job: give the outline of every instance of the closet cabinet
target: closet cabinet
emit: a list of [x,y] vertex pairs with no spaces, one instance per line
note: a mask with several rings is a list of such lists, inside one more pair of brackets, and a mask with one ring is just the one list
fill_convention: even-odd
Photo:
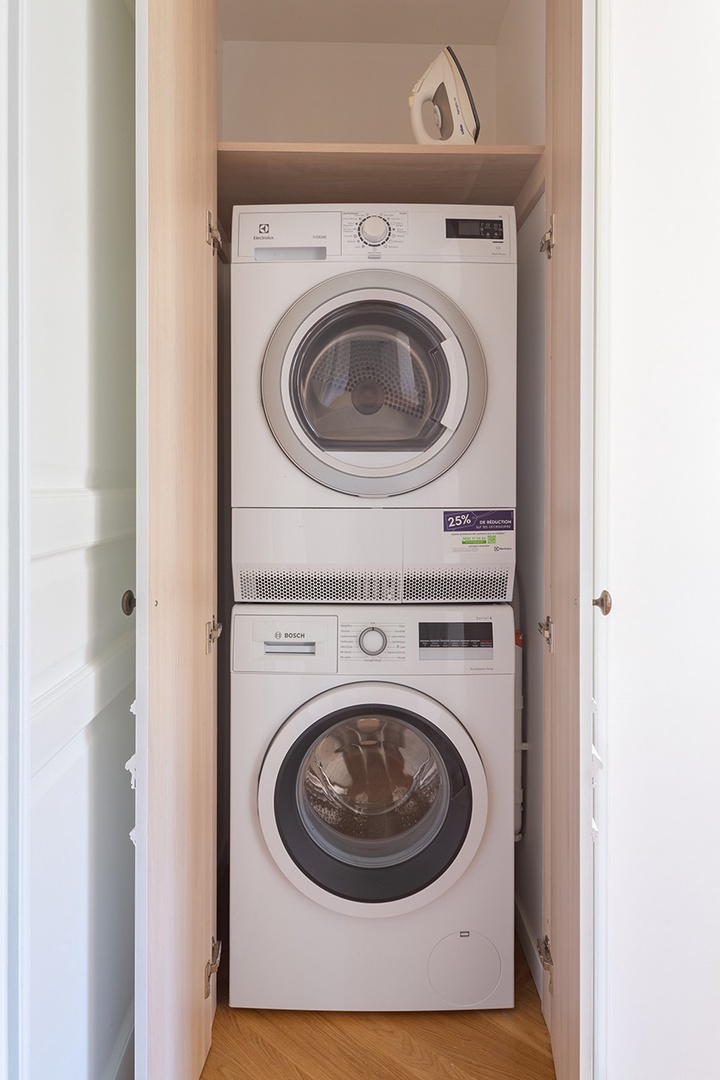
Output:
[[[578,0],[547,0],[545,144],[424,148],[408,144],[274,143],[217,141],[217,16],[213,0],[149,0],[137,8],[139,161],[139,418],[138,746],[136,1074],[149,1080],[197,1080],[210,1044],[215,979],[210,976],[214,934],[216,682],[213,628],[216,612],[216,257],[208,236],[208,215],[229,233],[233,203],[367,200],[402,202],[513,203],[522,222],[544,191],[555,242],[547,262],[545,607],[555,629],[554,652],[547,652],[545,678],[544,931],[550,939],[554,961],[552,994],[546,977],[543,1007],[550,1027],[559,1080],[574,1080],[585,1075],[589,1051],[581,1003],[589,1000],[585,958],[588,899],[581,889],[580,703],[580,571],[581,353],[582,3]],[[494,9],[517,12],[540,0],[510,0]]]

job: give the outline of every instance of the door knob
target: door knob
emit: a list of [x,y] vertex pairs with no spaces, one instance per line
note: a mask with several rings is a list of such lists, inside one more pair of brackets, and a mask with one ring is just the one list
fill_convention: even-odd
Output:
[[121,605],[123,613],[128,616],[131,616],[136,606],[136,599],[132,590],[127,590],[123,595],[121,601]]
[[592,600],[593,605],[599,608],[603,616],[607,616],[610,612],[612,608],[612,598],[610,594],[607,590],[603,590],[600,595],[600,596]]

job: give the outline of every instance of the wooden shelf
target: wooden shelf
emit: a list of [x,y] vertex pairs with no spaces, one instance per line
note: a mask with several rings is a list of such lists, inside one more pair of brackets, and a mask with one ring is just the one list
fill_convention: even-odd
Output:
[[305,144],[269,143],[222,143],[218,145],[218,211],[221,223],[230,235],[232,207],[237,204],[260,204],[353,202],[489,204],[531,206],[543,187],[543,146],[465,146],[443,147],[411,145]]

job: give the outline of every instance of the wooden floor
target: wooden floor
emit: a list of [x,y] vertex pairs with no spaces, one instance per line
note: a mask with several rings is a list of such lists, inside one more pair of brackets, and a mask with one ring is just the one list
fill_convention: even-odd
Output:
[[512,1010],[423,1013],[323,1013],[237,1010],[227,1006],[227,987],[220,980],[218,1007],[213,1032],[213,1043],[201,1080],[555,1080],[548,1033],[542,1018],[539,1000],[522,952],[516,944],[516,1007]]

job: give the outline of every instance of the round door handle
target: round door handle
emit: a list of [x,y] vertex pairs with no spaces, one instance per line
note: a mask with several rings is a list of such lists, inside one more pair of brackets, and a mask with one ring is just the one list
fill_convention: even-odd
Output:
[[612,608],[612,598],[610,594],[607,590],[603,590],[598,598],[592,600],[593,606],[598,607],[603,615],[607,616],[610,612]]
[[124,614],[128,616],[131,616],[136,606],[136,598],[132,590],[126,590],[121,599],[121,607]]

